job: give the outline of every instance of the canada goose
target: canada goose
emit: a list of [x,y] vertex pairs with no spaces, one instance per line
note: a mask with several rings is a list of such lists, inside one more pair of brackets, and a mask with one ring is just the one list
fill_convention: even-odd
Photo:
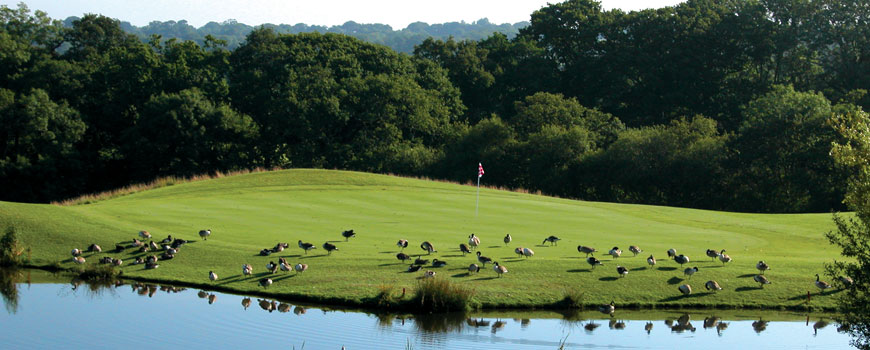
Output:
[[249,264],[243,264],[242,267],[242,271],[243,275],[251,275],[252,273],[252,266]]
[[587,259],[588,258],[590,254],[594,256],[594,253],[598,251],[594,248],[586,246],[580,245],[579,244],[577,248],[578,252],[586,254]]
[[423,267],[420,265],[412,265],[414,264],[408,266],[407,272],[414,272],[418,271]]
[[473,232],[469,237],[468,244],[469,242],[469,246],[473,249],[476,249],[480,244],[480,240]]
[[159,250],[160,248],[155,242],[151,241],[150,241],[148,245],[148,246],[150,249],[151,250]]
[[526,249],[522,247],[518,247],[513,251],[520,257],[524,256],[523,255],[523,250]]
[[164,246],[164,249],[167,254],[173,255],[177,254],[178,250],[177,248],[172,248],[171,246],[167,245],[168,246]]
[[720,261],[724,264],[732,261],[731,257],[729,255],[725,254],[726,249],[722,249],[719,254],[718,257]]
[[688,257],[682,254],[681,254],[674,257],[674,261],[680,264],[681,266],[689,262],[690,260]]
[[146,258],[146,263],[156,263],[158,260],[157,256],[151,255],[147,257]]
[[266,270],[273,274],[277,272],[278,266],[275,262],[271,261],[266,264]]
[[707,249],[705,255],[711,258],[711,261],[715,261],[715,260],[718,256],[718,252],[712,249]]
[[402,253],[398,253],[396,256],[396,258],[404,263],[404,261],[409,260],[410,260],[410,256],[408,254]]
[[613,247],[608,253],[610,255],[614,257],[612,258],[618,258],[621,256],[622,252],[622,250],[617,247]]
[[252,301],[251,299],[246,297],[247,298],[243,298],[241,302],[242,305],[245,310],[251,305]]
[[111,264],[113,259],[112,258],[107,256],[107,257],[100,258],[99,261],[100,264]]
[[114,258],[111,263],[112,263],[113,266],[121,266],[123,263],[122,259],[118,258]]
[[82,251],[80,249],[76,248],[71,250],[71,255],[74,257],[79,257],[82,253]]
[[211,232],[210,228],[206,230],[200,230],[198,234],[203,240],[207,240],[207,237],[210,236]]
[[140,240],[134,238],[130,246],[131,247],[141,247],[145,244],[141,241],[138,241]]
[[149,239],[153,236],[147,231],[142,230],[144,231],[139,231],[138,235],[143,238],[145,239]]
[[689,276],[690,279],[691,277],[691,276],[699,270],[698,267],[695,267],[691,268],[686,268],[684,271],[684,275]]
[[599,305],[599,308],[598,308],[600,312],[606,314],[610,314],[612,315],[615,311],[615,305],[614,301],[610,301],[612,302],[608,304]]
[[530,257],[534,255],[534,253],[531,249],[527,248],[523,248],[523,256],[527,257],[526,258]]
[[482,253],[478,251],[477,254],[476,252],[478,258],[477,258],[480,263],[485,267],[485,264],[488,262],[492,262],[492,259],[489,258],[480,254]]
[[512,240],[512,238],[510,234],[506,234],[506,235],[503,240],[506,247]]
[[328,255],[331,255],[331,252],[339,250],[335,245],[328,242],[325,242],[322,246],[324,250],[326,250]]
[[434,277],[436,273],[435,271],[428,270],[424,273],[424,277],[427,278],[432,278]]
[[173,240],[171,235],[168,235],[168,236],[159,242],[162,244],[170,244]]
[[161,260],[170,260],[174,258],[174,255],[172,254],[167,253],[169,252],[165,252],[161,254],[160,257]]
[[705,288],[708,290],[713,290],[714,292],[722,289],[718,283],[714,280],[710,280],[705,283]]
[[289,263],[283,262],[279,262],[279,267],[281,271],[288,272],[292,270],[292,268]]
[[73,259],[74,262],[78,264],[84,264],[86,261],[84,257],[79,256],[75,256]]
[[683,284],[685,285],[680,285],[678,288],[680,292],[684,295],[687,295],[691,293],[692,291],[692,289],[690,285],[688,284]]
[[297,274],[301,273],[307,270],[308,269],[308,265],[307,264],[297,263],[294,267],[295,270]]
[[147,262],[145,264],[145,269],[155,269],[159,267],[159,264],[155,263],[151,263]]
[[88,248],[87,251],[90,252],[99,253],[103,250],[102,249],[99,245],[95,244],[91,244]]
[[478,273],[480,269],[480,268],[477,264],[471,263],[473,264],[470,264],[468,269],[469,271],[469,273]]
[[853,279],[847,276],[839,276],[838,279],[845,288],[851,287],[854,283]]
[[506,267],[499,265],[499,263],[497,262],[493,262],[493,268],[494,270],[498,275],[500,277],[505,273],[509,272],[508,271]]
[[543,244],[547,242],[548,242],[552,245],[557,245],[557,242],[561,239],[556,236],[552,235],[544,239],[542,243]]
[[831,288],[831,285],[828,283],[824,281],[820,281],[820,279],[819,274],[816,274],[816,280],[814,284],[818,288],[822,291]]
[[756,267],[760,272],[763,275],[765,271],[769,270],[770,268],[768,264],[767,264],[763,261],[759,261],[756,266]]
[[353,229],[349,230],[347,230],[342,232],[342,236],[346,239],[346,243],[351,237],[355,237],[355,233]]
[[401,252],[402,251],[408,246],[408,241],[404,239],[401,239],[397,241],[396,245],[401,248]]
[[285,248],[284,244],[282,243],[277,243],[276,246],[271,249],[271,252],[276,253],[282,252]]
[[216,281],[218,279],[218,275],[212,271],[209,271],[209,275],[208,275],[210,280],[212,281]]
[[414,262],[414,265],[424,265],[428,263],[429,261],[428,259],[416,258]]
[[638,256],[636,255],[642,252],[642,250],[637,246],[633,245],[629,247],[629,249],[633,254],[634,256]]
[[265,248],[261,250],[260,249],[259,254],[261,256],[268,256],[272,254],[272,251],[269,249]]
[[270,278],[264,278],[259,280],[259,285],[265,288],[269,287],[273,282]]
[[667,251],[668,258],[674,258],[676,255],[676,250],[673,248],[672,248]]
[[435,267],[442,267],[446,265],[447,263],[444,261],[439,260],[437,259],[433,259],[432,266]]
[[469,247],[466,244],[462,243],[464,244],[460,244],[459,248],[463,255],[464,257],[466,253],[471,253],[471,251]]
[[316,248],[313,244],[309,243],[302,242],[301,240],[298,240],[298,246],[302,249],[304,250],[305,254],[307,254],[307,250],[308,251],[312,249],[316,249]]
[[427,255],[432,253],[433,252],[437,252],[434,247],[430,242],[426,241],[422,242],[420,248],[427,252]]
[[754,281],[757,281],[755,282],[760,283],[760,287],[763,288],[763,285],[772,283],[763,275],[759,274],[754,276]]
[[189,241],[183,240],[185,239],[175,238],[171,244],[171,246],[174,248],[178,248],[187,243]]
[[592,269],[594,269],[596,265],[603,265],[597,258],[593,257],[589,257],[588,259],[587,257],[587,262],[590,266],[591,264]]
[[620,266],[616,266],[617,272],[620,276],[621,277],[625,277],[629,272],[627,268]]
[[650,255],[647,259],[647,263],[651,266],[657,265],[656,264],[656,259],[652,256],[654,255]]
[[133,265],[142,264],[144,263],[144,259],[142,257],[138,257],[134,259]]

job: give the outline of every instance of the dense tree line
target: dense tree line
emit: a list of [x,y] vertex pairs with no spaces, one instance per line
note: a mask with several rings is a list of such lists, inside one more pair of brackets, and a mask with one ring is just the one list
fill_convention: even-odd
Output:
[[870,102],[865,90],[870,84],[868,16],[861,1],[752,0],[730,1],[689,1],[673,7],[635,12],[606,11],[594,0],[571,0],[541,8],[515,38],[496,33],[479,40],[425,39],[409,55],[345,35],[330,33],[285,34],[268,27],[255,28],[234,50],[216,36],[207,35],[200,42],[152,37],[146,42],[123,30],[119,21],[91,14],[64,24],[22,7],[0,9],[0,177],[0,200],[45,201],[116,187],[165,175],[186,175],[255,167],[319,167],[395,173],[464,181],[474,177],[474,164],[482,161],[487,168],[485,183],[580,199],[761,212],[827,211],[841,208],[850,169],[835,164],[830,154],[831,144],[842,140],[830,122],[835,116],[863,111]]

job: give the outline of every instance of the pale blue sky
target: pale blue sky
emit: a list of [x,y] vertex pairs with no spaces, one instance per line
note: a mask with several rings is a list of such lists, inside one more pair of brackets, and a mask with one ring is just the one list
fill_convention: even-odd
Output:
[[[0,4],[15,7],[22,1],[33,10],[44,10],[51,18],[62,19],[71,16],[81,16],[85,13],[95,13],[129,22],[140,27],[151,21],[186,20],[192,25],[198,27],[211,21],[220,22],[231,19],[250,25],[257,25],[265,23],[282,24],[338,25],[351,20],[361,23],[387,23],[395,29],[402,29],[412,22],[421,21],[431,24],[459,21],[471,22],[485,17],[494,23],[513,23],[529,20],[530,14],[548,3],[559,3],[552,0],[337,0],[24,0],[0,0]],[[602,0],[604,9],[620,8],[626,11],[675,5],[680,0]]]

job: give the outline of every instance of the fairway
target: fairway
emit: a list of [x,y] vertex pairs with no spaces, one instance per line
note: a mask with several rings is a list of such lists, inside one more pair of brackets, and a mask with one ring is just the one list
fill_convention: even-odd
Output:
[[[813,292],[810,306],[831,309],[835,306],[836,287],[819,296],[814,284],[816,273],[823,274],[823,264],[839,257],[838,251],[827,243],[823,235],[834,228],[830,214],[746,214],[652,206],[577,201],[481,188],[479,212],[475,217],[476,187],[372,174],[329,170],[288,170],[241,175],[174,185],[89,204],[68,207],[0,202],[0,229],[14,224],[23,243],[30,248],[32,265],[73,267],[69,250],[98,243],[105,252],[84,257],[92,264],[102,255],[123,258],[123,276],[214,285],[240,292],[259,290],[288,297],[358,305],[377,294],[382,284],[411,290],[426,269],[476,291],[474,297],[485,308],[548,306],[564,298],[566,291],[581,291],[584,304],[614,303],[618,306],[751,307],[778,308],[806,306],[807,291]],[[158,269],[145,270],[143,265],[130,265],[135,257],[149,255],[129,248],[122,253],[111,252],[117,242],[131,242],[140,230],[148,230],[157,242],[168,235],[189,240],[172,260],[161,261]],[[467,266],[478,261],[474,255],[463,256],[458,248],[472,232],[482,240],[478,250],[509,269],[500,279],[489,264],[477,274],[468,275]],[[396,260],[398,239],[409,240],[405,253],[448,261],[446,267],[434,268],[428,265],[416,273],[404,272],[409,265]],[[290,264],[305,263],[310,268],[302,274],[288,273],[267,274],[264,265],[283,256]],[[577,245],[596,247],[603,265],[591,270]],[[753,279],[759,259],[772,266],[765,274],[772,283],[761,289]],[[705,256],[705,249],[726,250],[734,261],[724,265]],[[667,258],[666,251],[672,247],[692,260],[683,267]],[[270,256],[259,256],[258,251],[286,241],[290,248]],[[707,293],[703,282],[713,279],[724,288],[716,293]],[[516,246],[534,249],[534,257],[522,258],[513,253]],[[275,282],[265,291],[256,281],[269,274]],[[318,247],[306,254],[296,244],[300,239]],[[328,256],[321,246],[325,241],[335,244],[339,249]],[[618,260],[604,254],[615,245],[623,250]],[[682,297],[677,286],[690,283],[694,293]],[[429,256],[419,246],[429,240],[437,251]],[[253,264],[253,276],[242,276],[242,264]],[[357,234],[346,243],[341,232],[352,228]],[[551,234],[562,239],[555,245],[541,242]],[[212,235],[204,242],[196,233],[211,228]],[[683,275],[684,267],[700,268],[691,278]],[[659,262],[650,269],[645,259],[652,253]],[[630,272],[620,279],[615,266],[625,266]],[[632,244],[644,250],[635,257],[628,249]],[[509,232],[514,240],[506,246],[501,239]],[[210,269],[220,277],[215,283],[208,280]]]

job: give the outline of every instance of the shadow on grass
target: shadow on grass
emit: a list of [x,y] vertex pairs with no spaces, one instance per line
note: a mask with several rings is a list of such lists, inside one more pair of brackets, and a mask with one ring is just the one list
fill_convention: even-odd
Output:
[[748,278],[753,277],[756,275],[754,274],[742,274],[744,275],[739,275],[736,277],[741,278]]
[[273,278],[272,277],[273,282],[276,282],[290,278],[296,277],[298,275],[296,274],[287,274],[279,277]]
[[682,300],[696,298],[702,297],[710,294],[712,294],[708,292],[706,293],[696,293],[685,295],[678,295],[661,299],[660,298],[659,302],[669,302]]
[[502,248],[502,246],[489,246],[486,248]]
[[331,243],[340,242],[348,242],[350,241],[336,240],[332,240],[330,241],[326,241]]
[[674,271],[678,269],[675,267],[658,267],[657,269],[661,271]]
[[402,262],[399,262],[395,263],[390,263],[380,264],[377,266],[381,267],[390,266],[399,265],[403,265],[406,263]]
[[735,291],[740,292],[750,291],[755,290],[761,290],[764,288],[760,286],[756,287],[748,286],[742,286],[744,287],[739,287],[735,289]]
[[456,254],[454,255],[444,255],[443,257],[447,258],[448,257],[464,257],[465,255]]
[[490,277],[481,277],[474,280],[490,280],[498,278],[494,276]]
[[[831,290],[827,292],[821,291],[814,293],[810,294],[810,298],[814,297],[815,296],[827,296],[845,291],[842,289],[834,289],[836,290]],[[804,300],[808,297],[807,296],[806,294],[798,294],[798,295],[788,298],[788,300]]]
[[565,271],[568,272],[575,273],[578,272],[592,272],[592,270],[590,269],[573,269]]
[[452,275],[451,277],[457,278],[466,277],[470,276],[470,273],[466,272],[467,273],[461,273]]
[[383,254],[392,254],[396,252],[391,251],[382,251],[378,253]]
[[667,282],[668,284],[673,285],[678,284],[683,281],[685,280],[678,277],[671,277]]
[[618,277],[614,277],[610,276],[612,277],[602,277],[598,279],[601,281],[615,281],[619,279]]
[[637,267],[630,270],[631,271],[638,271],[650,269],[647,267]]

